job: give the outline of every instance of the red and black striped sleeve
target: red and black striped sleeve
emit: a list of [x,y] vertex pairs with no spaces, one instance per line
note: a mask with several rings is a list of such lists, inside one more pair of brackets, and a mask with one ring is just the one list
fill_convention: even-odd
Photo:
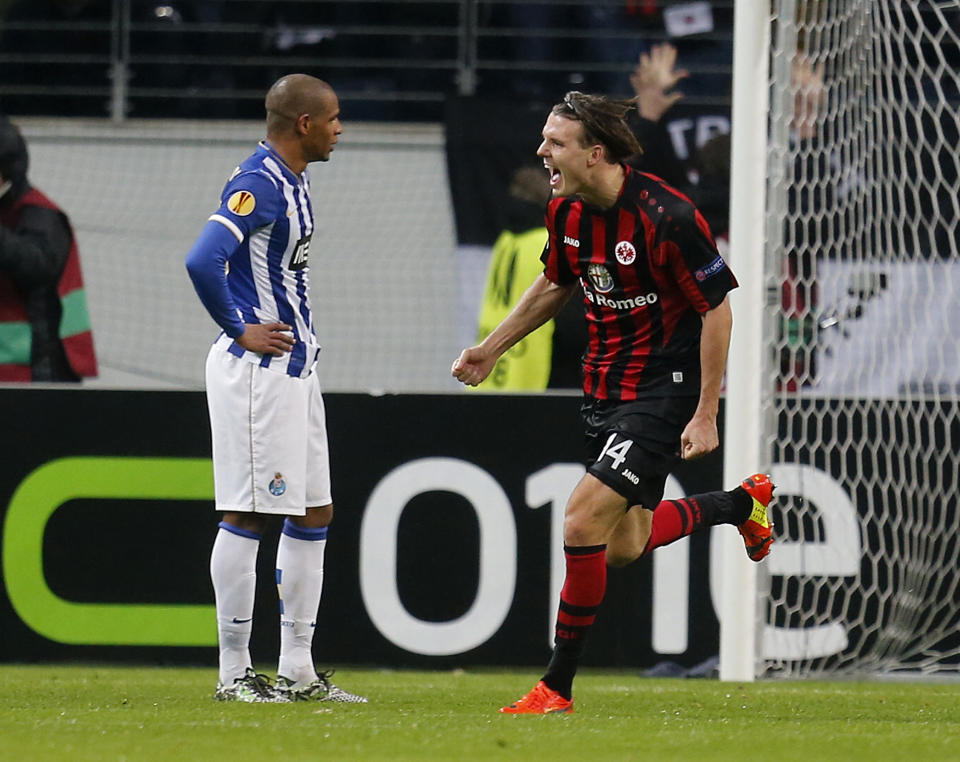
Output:
[[654,258],[657,264],[669,266],[678,284],[696,311],[704,313],[720,304],[728,292],[737,287],[738,283],[733,273],[718,251],[707,222],[696,208],[689,204],[679,204],[671,216],[662,219],[657,232],[657,241]]
[[564,227],[570,204],[569,199],[552,199],[548,204],[545,214],[545,225],[548,232],[548,238],[541,256],[541,260],[544,265],[544,275],[551,281],[559,285],[568,285],[576,281],[576,277],[573,272],[568,261],[564,241]]

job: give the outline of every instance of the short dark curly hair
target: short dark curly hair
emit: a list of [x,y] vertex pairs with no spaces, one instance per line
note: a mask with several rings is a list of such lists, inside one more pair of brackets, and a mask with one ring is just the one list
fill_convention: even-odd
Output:
[[626,121],[626,116],[636,104],[636,99],[624,100],[611,99],[604,96],[587,94],[577,91],[569,91],[564,97],[563,101],[555,105],[552,110],[553,114],[577,121],[583,125],[584,137],[584,145],[599,144],[605,147],[608,161],[615,163],[624,162],[642,152],[642,148]]

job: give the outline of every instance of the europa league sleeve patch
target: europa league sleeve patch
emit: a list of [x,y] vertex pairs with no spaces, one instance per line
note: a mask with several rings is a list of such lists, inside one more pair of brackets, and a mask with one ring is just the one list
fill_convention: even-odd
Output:
[[250,191],[243,190],[233,193],[227,201],[226,206],[229,211],[238,216],[246,216],[253,212],[256,207],[256,198]]

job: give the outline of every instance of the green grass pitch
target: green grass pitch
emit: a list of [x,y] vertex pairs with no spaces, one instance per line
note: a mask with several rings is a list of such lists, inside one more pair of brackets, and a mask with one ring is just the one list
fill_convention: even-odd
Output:
[[433,672],[339,669],[335,682],[370,697],[368,705],[297,704],[259,705],[214,702],[211,697],[216,677],[215,669],[108,666],[2,665],[0,673],[0,759],[33,762],[37,760],[160,760],[191,761],[296,760],[525,760],[529,762],[624,760],[710,760],[796,762],[907,760],[913,762],[960,760],[960,682],[938,683],[874,682],[765,682],[738,684],[707,680],[644,679],[628,673],[586,671],[576,680],[576,714],[564,716],[503,716],[495,710],[528,690],[539,676],[536,672],[480,671]]

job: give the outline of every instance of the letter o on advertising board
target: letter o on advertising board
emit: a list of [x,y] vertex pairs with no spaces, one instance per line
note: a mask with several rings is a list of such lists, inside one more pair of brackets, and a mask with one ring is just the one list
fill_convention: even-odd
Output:
[[[394,644],[412,653],[434,656],[454,655],[478,647],[496,633],[506,618],[513,600],[516,580],[516,530],[512,507],[502,488],[486,471],[466,461],[439,457],[414,460],[399,466],[385,476],[374,489],[365,508],[360,535],[360,586],[367,613],[381,634]],[[458,618],[445,622],[428,622],[412,616],[403,605],[398,590],[396,571],[398,525],[405,507],[417,495],[433,491],[451,492],[462,496],[471,504],[479,525],[479,588],[470,609]]]

